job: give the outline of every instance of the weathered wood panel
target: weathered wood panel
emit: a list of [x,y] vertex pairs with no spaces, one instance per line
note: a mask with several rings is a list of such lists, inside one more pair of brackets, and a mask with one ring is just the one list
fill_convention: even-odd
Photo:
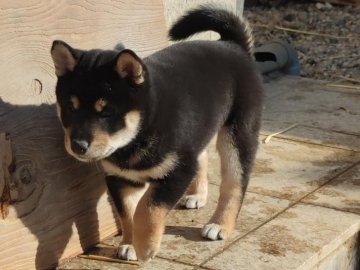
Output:
[[49,1],[45,0],[11,1],[0,0],[0,72],[1,76],[0,91],[0,133],[9,132],[12,143],[12,149],[16,167],[9,170],[8,166],[0,164],[1,176],[8,170],[11,176],[6,178],[9,189],[3,188],[6,183],[0,184],[0,198],[9,195],[11,200],[4,219],[0,215],[0,269],[41,269],[56,265],[59,260],[76,254],[104,238],[117,232],[118,225],[107,195],[102,173],[92,164],[83,164],[68,156],[64,151],[62,131],[55,114],[54,101],[54,87],[56,79],[49,51],[53,39],[63,39],[75,47],[88,49],[96,47],[112,48],[119,40],[142,56],[147,55],[166,45],[165,25],[161,0],[131,1],[97,0],[73,0]]

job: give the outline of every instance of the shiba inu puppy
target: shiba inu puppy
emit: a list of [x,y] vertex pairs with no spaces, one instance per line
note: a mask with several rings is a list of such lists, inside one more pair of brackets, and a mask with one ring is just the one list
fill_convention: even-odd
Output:
[[172,26],[169,35],[172,40],[181,40],[201,31],[212,30],[220,34],[221,38],[217,41],[192,41],[177,43],[142,59],[129,49],[119,51],[103,50],[93,50],[87,51],[76,49],[62,41],[54,41],[51,50],[58,79],[56,89],[58,115],[65,131],[65,147],[69,154],[82,161],[87,162],[100,160],[105,171],[108,189],[118,210],[123,232],[123,239],[117,255],[122,259],[147,261],[153,257],[159,249],[167,214],[187,191],[183,205],[188,208],[198,208],[205,205],[207,193],[207,165],[206,146],[217,133],[217,146],[221,159],[221,170],[222,180],[217,208],[210,220],[202,229],[202,236],[212,240],[226,239],[233,229],[244,197],[257,148],[262,104],[262,87],[253,63],[252,53],[253,47],[251,33],[245,22],[230,12],[209,7],[201,7],[189,12]]

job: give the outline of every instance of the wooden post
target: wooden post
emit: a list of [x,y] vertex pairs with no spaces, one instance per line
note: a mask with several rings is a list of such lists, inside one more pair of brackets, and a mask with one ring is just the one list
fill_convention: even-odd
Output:
[[121,42],[141,55],[145,56],[167,45],[162,0],[126,1],[66,0],[58,1],[36,0],[14,0],[2,1],[0,12],[0,72],[1,76],[0,91],[0,202],[1,209],[0,220],[0,269],[42,269],[56,266],[60,260],[80,253],[104,238],[117,233],[119,227],[116,220],[116,213],[109,202],[102,174],[94,164],[81,163],[70,157],[64,151],[62,129],[56,117],[54,87],[56,79],[50,54],[52,40],[61,39],[76,47],[85,49],[96,48],[113,48],[117,42]]

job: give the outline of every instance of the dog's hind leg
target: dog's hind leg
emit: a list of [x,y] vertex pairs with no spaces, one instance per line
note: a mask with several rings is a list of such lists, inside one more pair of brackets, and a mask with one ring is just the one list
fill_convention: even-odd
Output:
[[213,240],[218,240],[227,238],[235,226],[236,221],[245,193],[248,183],[251,170],[257,147],[257,127],[253,128],[243,124],[239,120],[235,120],[232,124],[223,127],[218,134],[217,143],[217,148],[219,152],[221,161],[221,172],[222,180],[220,188],[220,195],[216,211],[213,215],[208,224],[203,227],[202,232],[203,237]]
[[207,176],[208,160],[207,150],[205,149],[198,157],[198,166],[197,173],[192,181],[182,202],[183,206],[189,209],[200,208],[206,204],[208,192],[208,180]]

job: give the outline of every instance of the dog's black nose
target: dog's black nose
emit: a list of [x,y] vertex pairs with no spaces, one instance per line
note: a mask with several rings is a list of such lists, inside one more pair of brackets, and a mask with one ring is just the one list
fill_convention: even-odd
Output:
[[89,145],[87,141],[83,140],[79,140],[73,139],[71,143],[71,147],[74,153],[81,155],[85,154],[88,149]]

